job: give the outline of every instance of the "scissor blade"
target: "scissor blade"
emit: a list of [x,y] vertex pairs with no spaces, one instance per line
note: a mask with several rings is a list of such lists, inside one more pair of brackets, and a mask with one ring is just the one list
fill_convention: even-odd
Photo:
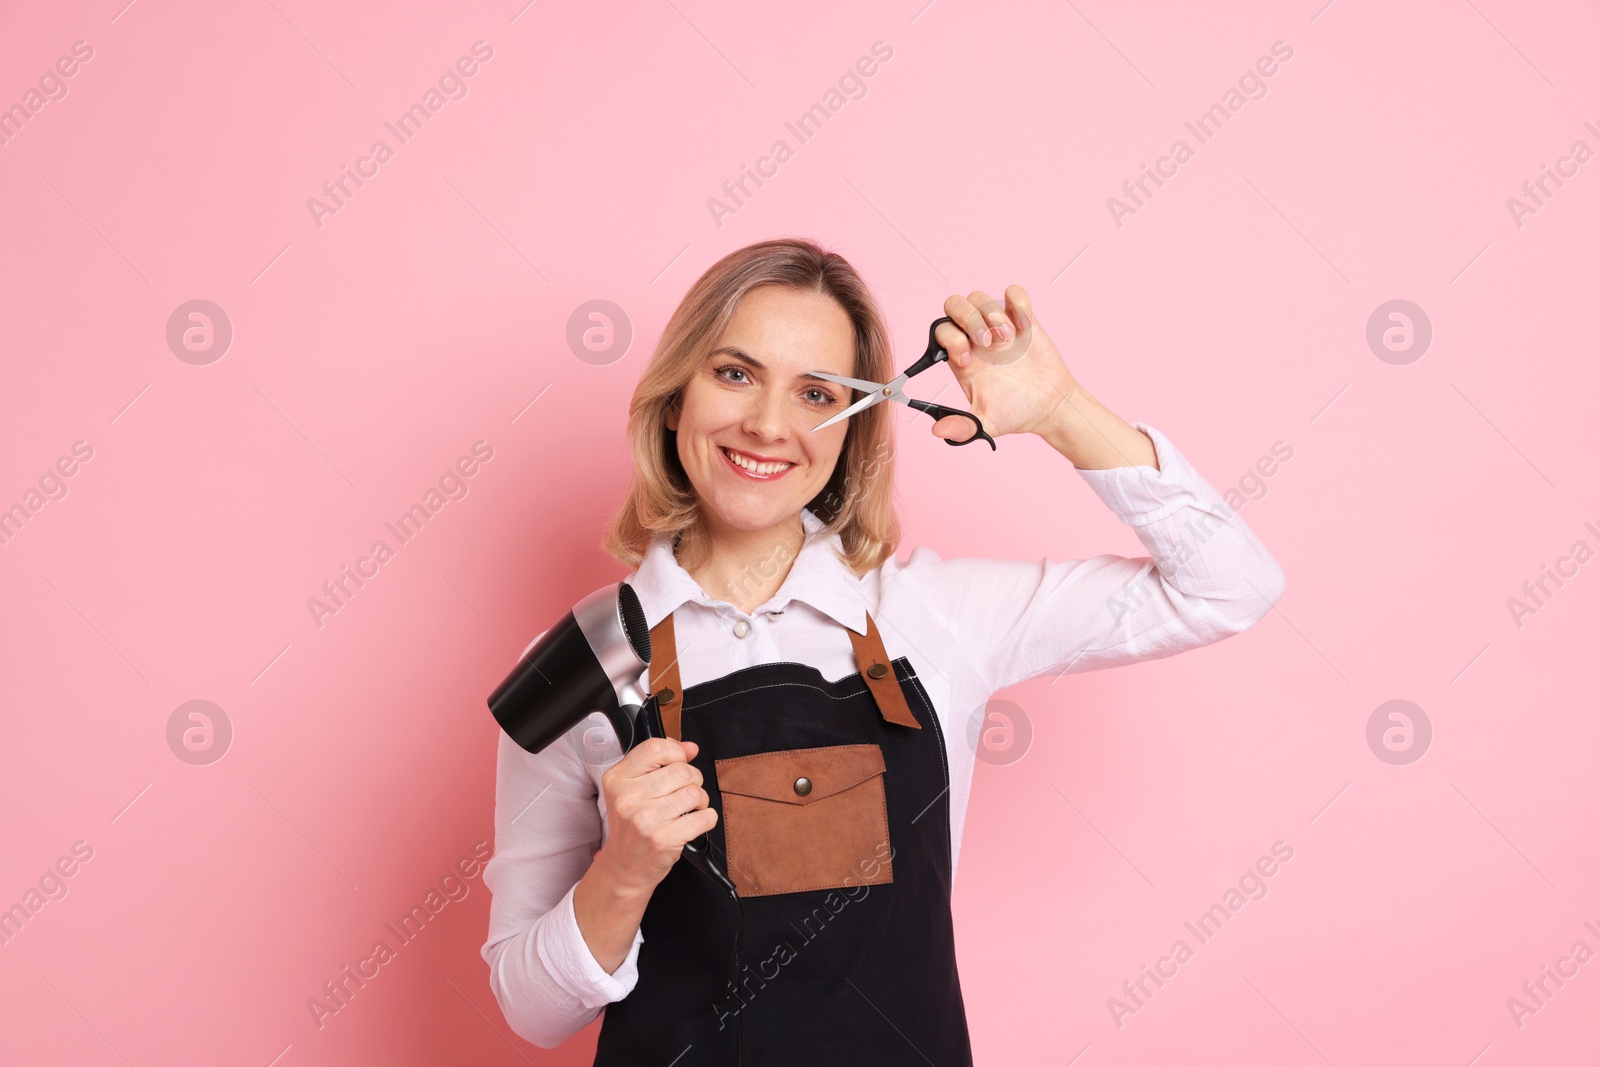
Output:
[[832,374],[825,372],[808,372],[811,376],[820,378],[838,384],[847,386],[858,391],[871,393],[883,389],[882,383],[875,382]]
[[813,431],[819,431],[835,424],[858,412],[873,406],[886,398],[880,389],[869,394],[846,409],[836,414],[815,427],[813,427]]
[[907,379],[907,375],[903,373],[890,382],[880,386],[873,383],[863,383],[870,385],[874,391],[848,408],[813,428],[814,432],[828,427],[850,416],[889,398],[898,398],[899,391]]

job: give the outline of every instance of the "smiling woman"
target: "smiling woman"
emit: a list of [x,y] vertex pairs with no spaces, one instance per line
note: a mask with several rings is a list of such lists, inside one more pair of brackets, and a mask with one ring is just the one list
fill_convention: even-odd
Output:
[[[658,1063],[689,1067],[929,1062],[965,1067],[973,1061],[955,952],[952,888],[976,756],[968,717],[994,693],[1030,677],[1165,657],[1243,631],[1265,615],[1284,587],[1282,572],[1250,532],[1156,428],[1119,419],[1076,381],[1020,285],[1006,287],[1003,305],[981,291],[950,296],[928,330],[972,412],[934,416],[933,436],[961,445],[975,421],[992,436],[1035,433],[1061,454],[1060,477],[1074,471],[1150,551],[1141,558],[942,560],[928,547],[898,559],[889,394],[853,401],[853,389],[895,381],[883,317],[859,275],[842,256],[797,238],[736,249],[706,270],[671,317],[633,394],[629,420],[635,478],[603,544],[631,573],[636,626],[648,632],[648,678],[636,681],[661,722],[640,744],[606,743],[603,761],[575,739],[529,752],[501,731],[497,768],[495,853],[483,876],[493,895],[485,957],[493,991],[517,1034],[552,1048],[603,1011],[596,1067]],[[1136,579],[1144,582],[1136,613],[1106,609]],[[680,861],[688,842],[721,865],[720,876]]]

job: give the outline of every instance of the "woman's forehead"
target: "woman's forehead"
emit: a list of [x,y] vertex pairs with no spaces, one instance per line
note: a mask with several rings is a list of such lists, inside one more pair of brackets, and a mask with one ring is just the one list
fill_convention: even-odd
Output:
[[815,369],[848,375],[855,359],[855,332],[844,310],[830,299],[816,294],[795,294],[796,299],[753,300],[754,293],[748,295],[723,333],[711,355],[732,355],[759,369],[780,373],[802,374]]

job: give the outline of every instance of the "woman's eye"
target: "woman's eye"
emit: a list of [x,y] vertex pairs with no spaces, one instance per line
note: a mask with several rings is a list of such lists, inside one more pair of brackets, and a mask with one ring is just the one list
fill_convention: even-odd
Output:
[[[826,408],[838,405],[838,399],[829,391],[818,387],[812,386],[804,389],[801,394],[804,403],[817,408]],[[713,368],[713,374],[722,380],[737,385],[749,384],[751,380],[746,368],[736,364],[727,364]]]

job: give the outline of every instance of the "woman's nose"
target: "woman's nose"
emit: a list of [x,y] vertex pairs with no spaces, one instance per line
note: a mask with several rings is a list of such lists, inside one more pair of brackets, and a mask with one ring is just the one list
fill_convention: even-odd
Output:
[[781,393],[768,389],[752,400],[744,421],[746,431],[764,440],[784,439],[791,431],[792,414]]

